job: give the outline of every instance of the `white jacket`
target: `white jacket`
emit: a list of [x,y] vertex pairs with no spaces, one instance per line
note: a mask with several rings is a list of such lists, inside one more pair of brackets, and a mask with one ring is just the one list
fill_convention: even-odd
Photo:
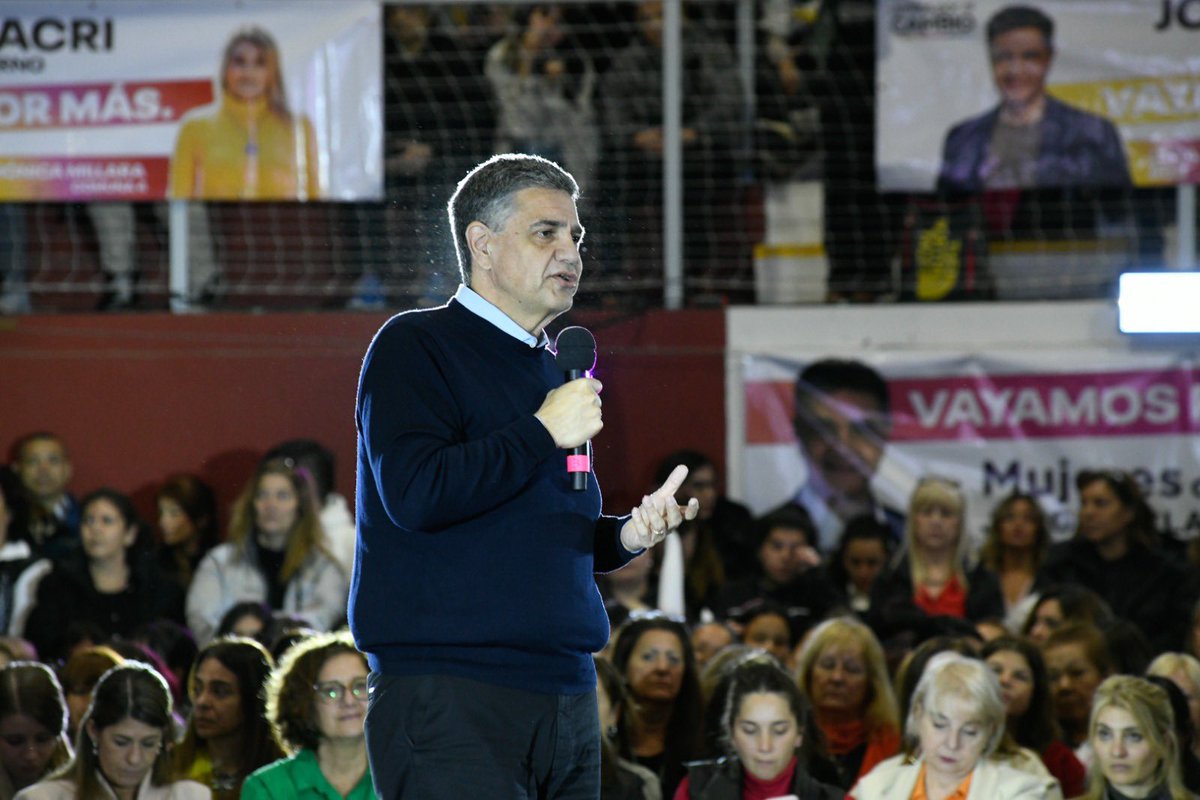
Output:
[[[1047,800],[1062,795],[1056,779],[1048,776],[1040,776],[983,758],[977,765],[973,773],[967,800]],[[902,754],[879,763],[853,787],[849,795],[856,800],[909,800],[920,772],[921,760],[913,760]]]
[[[265,602],[267,598],[267,582],[257,565],[250,558],[239,558],[235,544],[225,543],[215,547],[206,554],[197,567],[186,600],[186,619],[200,647],[213,637],[223,615],[235,604],[245,601]],[[339,564],[319,551],[313,551],[286,586],[281,612],[303,619],[317,630],[327,631],[342,620],[345,614],[348,596],[348,579]]]
[[[154,786],[150,784],[149,773],[141,783],[136,796],[139,800],[210,800],[212,796],[211,790],[202,784],[189,780],[181,780],[162,786]],[[63,779],[42,781],[19,791],[13,800],[74,800],[77,796],[77,788],[73,782]],[[107,795],[115,800],[117,796],[101,776],[101,784]]]

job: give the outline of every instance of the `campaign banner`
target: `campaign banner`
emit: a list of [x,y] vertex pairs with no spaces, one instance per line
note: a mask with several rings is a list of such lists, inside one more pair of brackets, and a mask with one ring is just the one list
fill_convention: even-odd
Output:
[[[741,361],[744,425],[730,428],[744,431],[740,457],[742,500],[758,515],[794,498],[835,495],[827,504],[830,508],[854,506],[850,492],[864,490],[857,504],[905,514],[911,493],[922,476],[938,476],[957,482],[967,496],[966,531],[981,542],[995,504],[1015,490],[1035,495],[1048,517],[1052,535],[1059,540],[1073,535],[1078,504],[1075,476],[1084,469],[1116,469],[1131,472],[1142,486],[1163,530],[1184,540],[1200,535],[1200,378],[1194,356],[1102,353],[1086,356],[1073,351],[1022,356],[882,354],[857,359],[791,358],[747,354]],[[803,380],[798,398],[797,381],[815,365],[830,365],[819,376],[821,404],[815,410]],[[887,403],[869,391],[873,383],[862,376],[877,376]]]
[[1195,58],[1200,27],[1200,1],[1183,0],[880,0],[878,7],[876,161],[879,189],[886,191],[952,191],[1071,186],[1168,185],[1200,182],[1200,65]]
[[7,0],[0,16],[0,201],[57,200],[149,200],[167,198],[226,200],[377,200],[382,194],[382,14],[378,0],[73,0]]

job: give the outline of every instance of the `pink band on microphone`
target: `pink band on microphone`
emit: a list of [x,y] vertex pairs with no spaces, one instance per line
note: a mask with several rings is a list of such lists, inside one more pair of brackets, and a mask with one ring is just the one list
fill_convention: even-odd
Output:
[[567,473],[583,473],[590,472],[590,457],[587,455],[567,455]]

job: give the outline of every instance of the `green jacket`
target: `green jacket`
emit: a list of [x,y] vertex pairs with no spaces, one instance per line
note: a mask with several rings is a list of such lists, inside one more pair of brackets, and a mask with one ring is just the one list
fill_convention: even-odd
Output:
[[[326,800],[342,800],[342,796],[331,786],[320,770],[315,752],[305,749],[290,758],[280,760],[262,767],[250,775],[243,784],[241,800],[287,800],[308,798]],[[345,800],[374,800],[372,778],[369,768]]]

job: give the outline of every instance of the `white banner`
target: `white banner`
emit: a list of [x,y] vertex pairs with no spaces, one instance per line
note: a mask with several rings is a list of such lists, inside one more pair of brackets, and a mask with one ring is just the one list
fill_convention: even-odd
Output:
[[158,199],[162,198],[342,200],[378,199],[382,192],[382,38],[379,0],[92,0],[6,0],[0,30],[0,200]]
[[[1078,500],[1073,479],[1083,469],[1109,468],[1129,471],[1138,478],[1164,530],[1186,540],[1200,534],[1200,382],[1194,358],[1182,355],[1097,353],[1091,357],[1051,352],[1019,356],[880,354],[857,361],[885,380],[891,419],[876,419],[862,392],[830,396],[845,401],[818,414],[796,414],[795,385],[802,370],[824,358],[779,358],[766,355],[744,355],[741,366],[745,421],[743,451],[740,455],[742,499],[758,515],[813,487],[851,487],[844,470],[856,464],[868,482],[870,496],[879,507],[904,513],[912,490],[921,476],[934,475],[957,480],[967,495],[967,531],[981,541],[995,503],[1016,489],[1037,495],[1049,517],[1056,539],[1073,534]],[[818,446],[802,448],[796,433],[803,428],[843,454],[823,457]]]
[[1018,4],[1004,0],[954,0],[947,2],[880,0],[877,21],[877,175],[881,190],[964,190],[1063,186],[1158,185],[1200,182],[1200,68],[1196,63],[1200,10],[1197,0],[1035,0]]

